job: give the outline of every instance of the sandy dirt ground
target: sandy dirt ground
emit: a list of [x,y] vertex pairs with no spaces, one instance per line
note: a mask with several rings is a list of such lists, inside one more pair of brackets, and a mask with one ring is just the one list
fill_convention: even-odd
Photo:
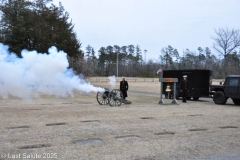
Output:
[[[117,159],[122,160],[144,160],[175,159],[179,160],[184,159],[229,159],[240,158],[240,107],[232,104],[231,100],[225,105],[215,105],[211,99],[201,99],[198,101],[188,101],[188,103],[182,103],[178,100],[179,105],[159,105],[159,95],[150,93],[159,93],[160,89],[160,85],[157,79],[138,80],[136,81],[132,79],[128,81],[130,86],[127,99],[133,103],[129,105],[123,104],[119,107],[111,107],[108,105],[99,105],[96,99],[96,93],[75,93],[73,97],[63,98],[59,98],[43,95],[36,99],[28,100],[24,100],[14,97],[10,97],[7,99],[0,99],[0,160],[17,159],[41,159],[86,160],[90,159],[111,160]],[[94,81],[92,78],[91,82],[96,86],[111,88],[107,81]],[[171,103],[171,100],[164,99],[166,103]],[[119,83],[117,80],[115,88],[118,88]],[[142,91],[142,93],[132,92],[130,91]]]

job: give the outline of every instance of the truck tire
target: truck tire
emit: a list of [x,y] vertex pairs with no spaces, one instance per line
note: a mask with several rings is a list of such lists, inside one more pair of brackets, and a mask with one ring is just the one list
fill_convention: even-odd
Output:
[[234,104],[236,105],[240,105],[240,99],[238,99],[232,98]]
[[214,103],[217,104],[221,104],[222,105],[226,103],[227,99],[223,92],[222,91],[218,91],[214,94],[213,99]]

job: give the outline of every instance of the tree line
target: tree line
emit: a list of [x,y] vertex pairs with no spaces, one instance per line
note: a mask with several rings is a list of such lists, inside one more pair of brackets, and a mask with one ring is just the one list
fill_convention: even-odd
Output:
[[10,51],[16,53],[21,59],[21,51],[24,49],[31,50],[35,50],[41,53],[47,53],[50,46],[55,46],[59,49],[67,53],[70,66],[77,74],[81,73],[86,76],[108,76],[112,75],[119,76],[146,77],[157,77],[156,72],[159,69],[165,70],[170,69],[208,69],[213,70],[213,78],[222,78],[229,74],[240,74],[240,55],[239,51],[240,43],[240,34],[238,29],[220,28],[214,30],[216,37],[211,37],[213,40],[213,45],[214,53],[222,55],[222,58],[217,58],[212,52],[209,47],[198,47],[196,51],[184,50],[183,53],[179,53],[178,50],[170,45],[162,48],[158,58],[154,60],[146,60],[147,49],[142,50],[139,45],[133,45],[131,44],[123,46],[115,45],[104,46],[96,50],[90,45],[87,46],[84,52],[81,48],[81,44],[77,38],[73,25],[68,13],[64,8],[60,2],[58,7],[50,2],[53,0],[0,0],[0,11],[1,15],[0,24],[0,42],[8,45]]
[[[208,69],[213,71],[213,78],[223,78],[229,74],[240,74],[240,53],[235,51],[228,54],[222,58],[217,58],[212,52],[209,47],[201,48],[203,47],[198,47],[196,51],[191,51],[188,49],[184,50],[183,53],[179,54],[178,50],[169,45],[169,46],[162,48],[158,59],[152,60],[148,60],[144,59],[147,52],[147,50],[142,51],[139,45],[134,46],[134,45],[119,46],[117,45],[112,46],[102,47],[96,53],[94,49],[94,48],[88,45],[84,54],[85,58],[77,60],[72,60],[71,65],[75,68],[78,73],[83,73],[87,76],[102,76],[117,75],[117,60],[118,62],[118,76],[143,77],[155,77],[160,76],[156,74],[158,69],[166,70],[177,69]],[[98,58],[95,54],[98,53]]]

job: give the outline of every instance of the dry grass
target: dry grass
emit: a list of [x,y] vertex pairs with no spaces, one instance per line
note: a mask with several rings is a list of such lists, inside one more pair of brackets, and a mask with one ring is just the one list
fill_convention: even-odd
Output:
[[[122,105],[119,107],[111,107],[107,105],[99,105],[96,100],[96,93],[75,93],[75,97],[61,98],[56,98],[52,96],[42,95],[40,98],[29,101],[24,101],[14,97],[0,100],[0,151],[1,159],[10,159],[3,156],[5,155],[14,156],[22,156],[17,159],[23,159],[27,155],[38,155],[42,160],[44,155],[53,156],[47,159],[54,159],[55,153],[58,159],[105,159],[178,159],[188,159],[212,157],[217,157],[227,155],[239,155],[240,141],[239,142],[240,128],[240,108],[229,103],[226,105],[216,105],[210,100],[190,101],[186,104],[179,103],[179,105],[158,105],[159,96],[152,94],[141,94],[129,92],[128,100],[132,101],[131,105]],[[146,79],[149,81],[138,81],[134,82],[127,78],[131,90],[146,91],[158,93],[160,89],[160,85],[157,81],[150,79]],[[107,81],[93,81],[92,79],[91,83],[97,86],[111,88]]]

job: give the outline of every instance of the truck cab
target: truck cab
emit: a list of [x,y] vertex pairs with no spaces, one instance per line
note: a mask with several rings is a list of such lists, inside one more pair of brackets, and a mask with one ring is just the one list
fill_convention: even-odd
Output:
[[232,99],[234,104],[236,105],[240,105],[240,75],[228,75],[225,79],[225,81],[223,85],[212,85],[210,86],[210,90],[213,94],[213,100],[215,104],[225,104],[228,98],[230,98]]

